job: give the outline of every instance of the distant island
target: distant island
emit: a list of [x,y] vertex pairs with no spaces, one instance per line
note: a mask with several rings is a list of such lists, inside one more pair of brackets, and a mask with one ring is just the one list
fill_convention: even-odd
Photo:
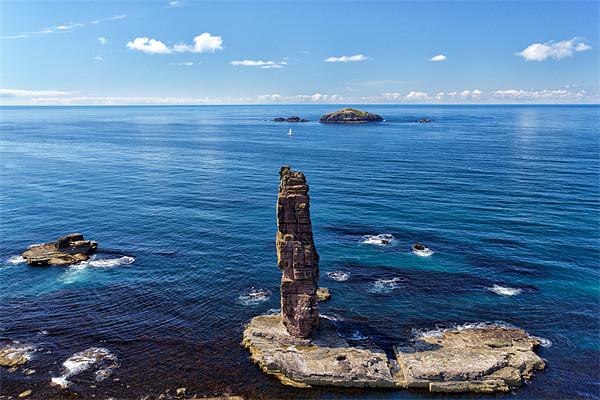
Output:
[[356,124],[370,122],[378,122],[383,121],[382,117],[376,114],[371,113],[350,108],[346,108],[336,112],[323,115],[319,121],[320,123],[326,123]]
[[308,122],[308,120],[299,118],[298,116],[292,116],[288,118],[286,118],[288,119],[279,117],[274,119],[273,121],[276,122]]

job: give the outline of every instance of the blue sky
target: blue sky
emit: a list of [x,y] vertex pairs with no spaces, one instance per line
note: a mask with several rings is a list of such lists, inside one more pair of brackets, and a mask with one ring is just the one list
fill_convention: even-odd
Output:
[[599,16],[599,1],[300,1],[215,1],[199,0],[135,1],[1,1],[1,67],[0,99],[3,104],[151,104],[358,103],[439,104],[468,103],[600,103],[598,76]]

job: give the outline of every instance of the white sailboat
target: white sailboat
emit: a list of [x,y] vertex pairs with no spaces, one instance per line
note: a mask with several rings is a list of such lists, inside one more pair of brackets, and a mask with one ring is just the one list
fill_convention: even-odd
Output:
[[287,134],[288,136],[292,136],[293,135],[291,127],[289,131]]

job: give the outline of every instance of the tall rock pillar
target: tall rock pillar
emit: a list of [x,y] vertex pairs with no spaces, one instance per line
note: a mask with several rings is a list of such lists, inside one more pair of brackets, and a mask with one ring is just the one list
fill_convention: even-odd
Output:
[[282,320],[289,334],[296,337],[306,338],[310,336],[319,319],[316,290],[319,273],[318,263],[319,257],[314,246],[309,206],[308,186],[303,172],[292,172],[289,166],[283,166],[279,171],[281,183],[279,189],[277,208],[278,229],[276,243],[279,269],[283,272],[281,284],[281,298]]

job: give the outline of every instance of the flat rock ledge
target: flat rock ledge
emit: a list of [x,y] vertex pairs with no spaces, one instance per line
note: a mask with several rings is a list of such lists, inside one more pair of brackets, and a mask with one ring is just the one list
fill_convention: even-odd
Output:
[[544,361],[533,352],[539,345],[539,340],[529,337],[523,330],[492,327],[447,331],[441,336],[429,336],[420,338],[394,348],[396,360],[390,362],[384,351],[375,347],[353,347],[339,335],[331,322],[321,317],[310,339],[296,338],[288,334],[281,320],[281,315],[263,315],[253,318],[245,330],[242,343],[249,351],[254,362],[266,373],[276,376],[285,385],[300,387],[327,386],[373,388],[411,388],[424,389],[434,392],[476,392],[483,393],[506,392],[530,379],[535,371],[546,368]]
[[76,233],[60,237],[57,241],[29,247],[21,256],[26,259],[28,265],[33,266],[64,265],[68,265],[88,260],[91,254],[99,247],[97,242],[84,239],[82,234]]
[[326,386],[347,387],[381,387],[394,388],[395,384],[388,363],[388,358],[382,350],[375,348],[351,347],[346,340],[339,336],[334,326],[326,319],[321,317],[310,339],[297,338],[288,334],[281,320],[281,315],[263,315],[254,317],[244,332],[242,344],[248,349],[255,363],[266,373],[276,376],[283,384],[298,387]]
[[545,362],[533,352],[539,347],[539,341],[522,330],[493,326],[489,327],[458,330],[447,330],[441,337],[433,335],[420,338],[394,349],[400,369],[400,379],[398,383],[401,387],[427,389],[432,392],[480,392],[484,393],[507,392],[513,387],[520,387],[533,376],[534,371],[545,369]]

